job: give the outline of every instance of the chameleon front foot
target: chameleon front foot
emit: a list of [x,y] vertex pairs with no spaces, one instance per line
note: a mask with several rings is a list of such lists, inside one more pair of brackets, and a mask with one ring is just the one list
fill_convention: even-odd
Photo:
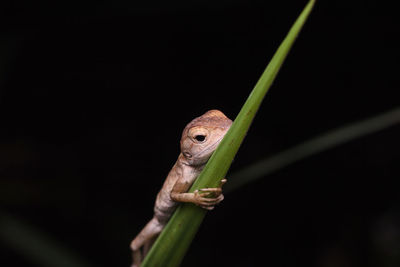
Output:
[[220,203],[224,198],[224,196],[222,193],[222,187],[227,181],[226,179],[222,179],[220,183],[220,187],[214,188],[204,188],[199,190],[195,190],[194,194],[195,198],[194,204],[195,204],[205,209],[209,210],[213,210],[215,206],[216,205]]

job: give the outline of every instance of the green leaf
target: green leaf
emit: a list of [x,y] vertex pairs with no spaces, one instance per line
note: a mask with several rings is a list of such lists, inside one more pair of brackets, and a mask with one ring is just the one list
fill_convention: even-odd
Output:
[[79,254],[67,247],[44,232],[1,210],[0,211],[0,242],[13,250],[22,258],[31,263],[30,266],[55,267],[88,267],[93,266],[86,260],[81,258]]
[[360,121],[353,122],[350,124],[331,130],[276,154],[267,158],[259,160],[240,170],[234,173],[229,175],[229,182],[224,188],[224,194],[230,193],[243,186],[258,179],[260,179],[289,165],[314,155],[364,136],[375,133],[400,123],[400,107],[391,110]]
[[[316,0],[310,0],[292,27],[273,57],[240,111],[233,123],[230,129],[210,159],[202,172],[195,182],[190,190],[192,192],[197,189],[208,187],[215,187],[219,185],[221,179],[226,175],[231,163],[239,148],[264,97],[270,87],[296,38],[310,13]],[[142,263],[142,267],[165,266],[179,266],[207,211],[192,204],[183,204],[178,207],[176,211]]]

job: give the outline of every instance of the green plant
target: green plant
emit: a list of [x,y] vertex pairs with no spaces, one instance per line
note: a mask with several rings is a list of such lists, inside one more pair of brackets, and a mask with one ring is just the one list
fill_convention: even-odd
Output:
[[[306,20],[314,5],[315,0],[310,0],[294,24],[276,52],[234,121],[230,129],[212,156],[201,174],[191,188],[190,192],[201,188],[218,186],[220,179],[225,177],[233,159],[239,148],[264,97],[274,80],[288,53]],[[167,225],[151,249],[141,266],[179,266],[207,211],[191,204],[184,204],[179,206]]]

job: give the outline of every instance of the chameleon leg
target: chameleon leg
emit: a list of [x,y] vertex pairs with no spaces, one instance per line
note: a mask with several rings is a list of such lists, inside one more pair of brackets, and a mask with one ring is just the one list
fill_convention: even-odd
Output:
[[133,258],[133,262],[132,267],[139,267],[145,255],[152,244],[153,239],[158,236],[162,229],[162,225],[158,222],[157,218],[153,217],[153,219],[149,221],[143,229],[135,238],[131,243],[131,247]]
[[198,190],[195,191],[195,194],[198,194],[200,197],[199,202],[195,204],[205,209],[209,210],[213,210],[215,205],[219,204],[224,198],[224,196],[222,193],[222,187],[227,181],[225,178],[220,181],[220,183],[219,187],[213,188],[205,188]]
[[154,236],[150,239],[145,242],[143,246],[143,253],[142,257],[144,258],[147,254],[156,240],[158,236],[158,234]]

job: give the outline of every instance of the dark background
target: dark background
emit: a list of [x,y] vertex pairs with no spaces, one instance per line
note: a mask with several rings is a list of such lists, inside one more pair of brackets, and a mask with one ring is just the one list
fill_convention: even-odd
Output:
[[[0,227],[7,227],[7,218],[13,218],[22,229],[31,229],[36,239],[45,236],[93,266],[130,266],[129,243],[152,215],[153,201],[167,173],[177,158],[181,131],[190,120],[210,109],[217,108],[234,119],[269,60],[307,1],[154,1],[57,1],[50,3],[43,1],[1,2],[0,7],[0,210]],[[356,140],[300,162],[229,194],[223,204],[207,216],[183,263],[186,266],[398,266],[400,246],[400,206],[396,181],[400,175],[399,126],[394,127]],[[261,108],[231,168],[231,172],[333,128],[387,111],[398,106],[399,34],[398,11],[390,1],[321,1],[317,4]],[[47,250],[30,253],[35,245],[25,240],[23,234],[11,233],[11,241],[0,235],[0,265],[5,266],[43,266],[36,254],[48,255]]]

